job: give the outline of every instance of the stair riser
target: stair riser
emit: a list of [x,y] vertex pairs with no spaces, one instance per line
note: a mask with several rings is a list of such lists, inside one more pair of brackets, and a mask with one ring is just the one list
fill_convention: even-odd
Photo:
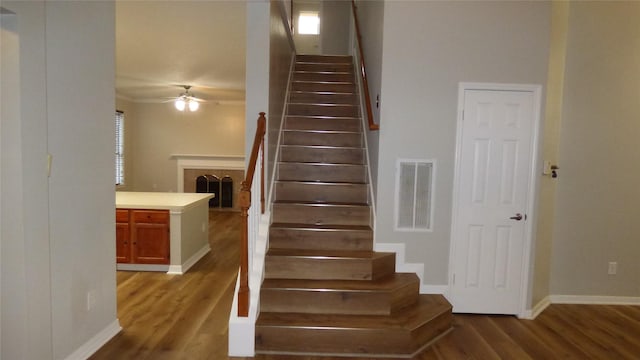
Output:
[[292,163],[278,163],[278,180],[305,181],[347,182],[357,182],[362,183],[366,181],[366,167],[363,165],[328,165],[314,164]]
[[448,312],[434,318],[412,336],[411,332],[394,329],[338,328],[310,328],[256,326],[256,353],[265,353],[274,351],[295,354],[339,354],[363,357],[369,355],[373,357],[410,357],[425,345],[451,330],[452,315]]
[[390,315],[395,311],[417,303],[419,288],[419,281],[417,277],[411,281],[399,283],[395,286],[363,288],[354,287],[353,289],[337,289],[329,291],[330,287],[323,283],[316,288],[312,287],[313,282],[305,280],[311,286],[308,288],[283,287],[269,287],[266,282],[261,289],[260,307],[262,312],[293,313],[321,314]]
[[328,92],[351,93],[355,93],[355,85],[351,83],[334,83],[326,82],[328,83],[318,82],[295,82],[295,81],[291,83],[291,90],[296,91],[319,92]]
[[319,147],[285,146],[282,146],[280,160],[284,162],[320,163],[339,164],[364,164],[364,150],[357,148],[341,148]]
[[304,92],[292,92],[289,99],[289,102],[294,103],[301,103],[324,104],[343,104],[358,105],[359,103],[357,98],[355,94],[326,93]]
[[368,206],[320,206],[301,204],[291,204],[273,203],[273,222],[282,223],[314,224],[319,225],[327,224],[340,225],[370,225],[370,211]]
[[319,146],[349,147],[353,147],[357,148],[362,147],[362,135],[359,133],[348,133],[326,132],[293,131],[292,131],[285,131],[283,134],[283,144],[288,145],[305,145],[310,146],[314,145]]
[[305,104],[289,104],[287,114],[290,116],[324,116],[347,117],[357,117],[359,114],[359,110],[356,106],[350,105],[327,105]]
[[294,313],[329,314],[379,315],[389,315],[392,306],[389,293],[379,292],[360,292],[338,291],[313,291],[282,289],[266,289],[262,288],[260,296],[260,310],[266,312]]
[[316,183],[286,182],[277,182],[275,185],[275,197],[276,201],[293,201],[316,202],[325,202],[362,203],[367,203],[367,186],[364,184],[338,184]]
[[344,56],[336,55],[338,56],[316,55],[296,55],[296,62],[317,63],[345,64],[352,64],[352,56]]
[[395,271],[395,254],[384,256],[377,258],[322,258],[298,256],[275,256],[267,254],[265,261],[265,271],[264,275],[266,279],[296,279],[319,280],[370,280],[377,279],[390,274]]
[[269,247],[277,249],[332,250],[355,250],[368,251],[373,250],[373,236],[371,231],[357,230],[317,230],[311,229],[307,230],[301,229],[292,229],[271,227],[269,237]]
[[293,81],[311,81],[334,82],[347,82],[354,83],[354,77],[352,73],[326,72],[295,72],[293,76]]
[[340,329],[322,328],[318,329],[310,328],[272,328],[260,326],[256,326],[256,352],[269,351],[275,351],[293,353],[338,354],[357,354],[361,356],[383,354],[391,355],[396,354],[405,354],[410,347],[411,343],[408,333],[383,330]]
[[339,131],[361,131],[360,123],[360,119],[356,118],[343,119],[335,118],[322,118],[302,117],[288,116],[285,121],[285,130],[316,130]]
[[353,65],[350,63],[334,64],[336,63],[306,63],[302,62],[300,63],[296,63],[295,67],[295,71],[302,71],[325,72],[353,72]]

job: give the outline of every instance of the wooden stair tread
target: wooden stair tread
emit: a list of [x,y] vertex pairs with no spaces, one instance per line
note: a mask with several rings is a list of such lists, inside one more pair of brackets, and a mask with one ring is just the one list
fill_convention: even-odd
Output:
[[326,291],[351,291],[356,292],[378,290],[390,290],[411,282],[420,281],[415,273],[395,273],[379,279],[369,281],[351,280],[327,280],[273,279],[265,279],[261,288],[273,288],[293,290]]
[[339,186],[340,185],[367,185],[367,183],[363,182],[358,182],[348,181],[350,182],[342,181],[322,181],[300,180],[276,180],[276,183],[293,183],[319,185],[329,185],[327,186],[335,185]]
[[338,146],[322,145],[292,145],[284,144],[286,145],[281,145],[281,147],[294,148],[301,148],[322,149],[346,149],[363,150],[363,148],[361,147]]
[[[343,85],[354,85],[354,82],[350,81],[322,81],[302,80],[292,80],[292,83],[316,84],[323,84],[338,85],[336,84]],[[351,93],[349,92],[344,92],[347,93]],[[299,91],[301,90],[297,90],[295,91]]]
[[328,121],[339,120],[360,120],[360,117],[341,116],[319,115],[288,115],[285,117],[290,118],[300,119],[319,120],[324,120]]
[[290,229],[304,230],[315,231],[332,231],[330,230],[339,231],[370,231],[372,230],[370,226],[352,225],[333,225],[329,224],[319,225],[312,224],[294,223],[272,223],[271,226],[273,228]]
[[266,256],[278,256],[295,257],[331,259],[372,259],[385,257],[395,253],[384,252],[368,251],[329,250],[320,250],[298,249],[268,249]]
[[451,306],[443,295],[430,295],[422,294],[415,305],[396,311],[392,316],[376,315],[345,315],[323,314],[283,313],[277,313],[261,312],[256,322],[256,327],[312,328],[319,329],[341,328],[355,330],[375,329],[388,330],[401,329],[411,331],[429,322],[433,319],[443,314],[451,311]]
[[325,207],[331,206],[336,207],[343,207],[364,206],[370,206],[365,203],[331,202],[320,202],[306,201],[284,200],[278,200],[273,202],[275,206],[276,204],[296,205],[308,206]]
[[283,129],[284,132],[297,132],[301,133],[320,134],[359,134],[362,133],[358,131],[340,130],[319,130],[299,129],[301,130],[295,129]]

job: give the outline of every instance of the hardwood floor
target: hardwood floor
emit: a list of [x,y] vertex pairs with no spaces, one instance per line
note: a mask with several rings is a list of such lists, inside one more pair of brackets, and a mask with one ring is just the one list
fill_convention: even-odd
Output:
[[[229,359],[227,349],[228,318],[238,265],[239,213],[210,212],[210,240],[213,251],[204,258],[184,275],[144,272],[118,272],[118,317],[124,330],[90,358],[94,360],[145,359],[216,359]],[[454,315],[454,330],[413,360],[453,359],[640,359],[640,306],[562,305],[550,305],[536,320],[519,320],[513,316]],[[345,358],[312,356],[279,356],[259,355],[255,360],[332,360]],[[238,360],[247,360],[252,358],[230,358]]]

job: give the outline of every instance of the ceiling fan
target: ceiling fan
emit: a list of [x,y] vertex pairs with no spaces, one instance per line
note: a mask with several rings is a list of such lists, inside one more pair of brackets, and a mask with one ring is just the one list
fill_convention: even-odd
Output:
[[187,109],[192,112],[197,111],[199,107],[199,103],[205,101],[198,98],[192,93],[190,91],[191,85],[181,85],[186,90],[174,99],[174,104],[177,110],[181,111],[185,111]]

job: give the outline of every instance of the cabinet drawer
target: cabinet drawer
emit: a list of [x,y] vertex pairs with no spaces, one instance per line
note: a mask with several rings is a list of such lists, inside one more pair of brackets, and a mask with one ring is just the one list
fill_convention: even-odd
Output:
[[169,220],[169,211],[163,210],[133,210],[133,218],[135,223],[159,223],[168,224]]
[[129,221],[129,210],[116,209],[116,222],[119,223],[128,223]]

